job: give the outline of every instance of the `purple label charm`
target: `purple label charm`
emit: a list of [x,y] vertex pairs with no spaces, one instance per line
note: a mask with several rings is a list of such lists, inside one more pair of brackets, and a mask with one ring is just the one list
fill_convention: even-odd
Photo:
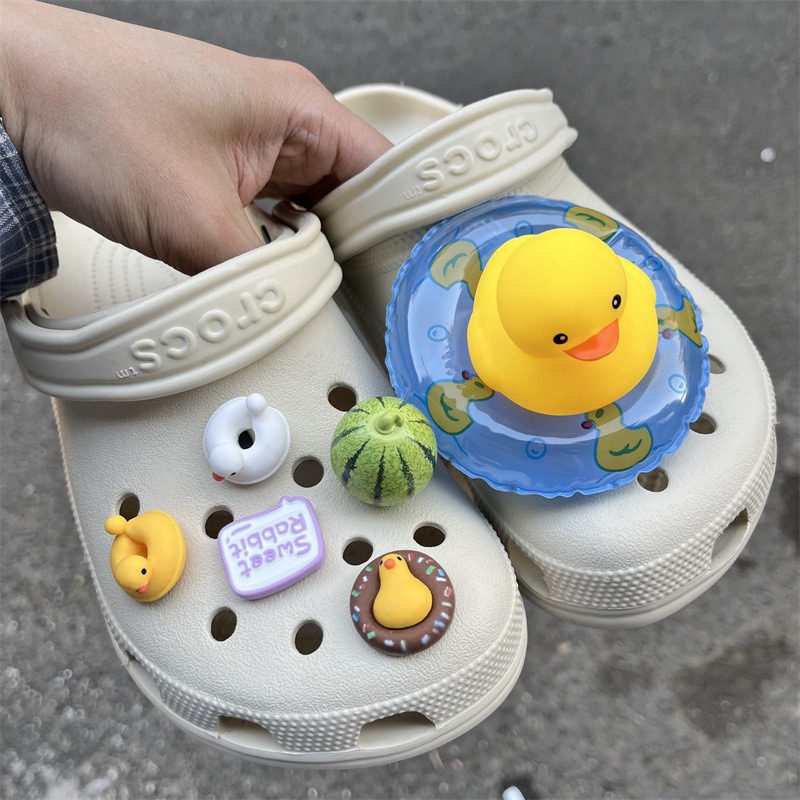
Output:
[[324,543],[317,519],[310,503],[302,497],[284,498],[276,507],[228,524],[220,531],[218,539],[222,560],[232,588],[235,593],[248,599],[262,598],[281,591],[309,575],[321,565],[325,555]]

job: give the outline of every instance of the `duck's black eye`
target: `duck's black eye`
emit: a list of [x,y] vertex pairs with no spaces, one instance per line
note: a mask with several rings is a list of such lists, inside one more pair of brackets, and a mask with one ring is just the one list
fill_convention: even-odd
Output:
[[612,307],[615,309],[619,308],[621,304],[621,296],[618,294],[612,298]]
[[560,333],[553,337],[554,343],[559,344],[563,344],[567,342],[568,338],[566,334]]
[[147,571],[144,567],[141,571],[142,576],[147,574]]

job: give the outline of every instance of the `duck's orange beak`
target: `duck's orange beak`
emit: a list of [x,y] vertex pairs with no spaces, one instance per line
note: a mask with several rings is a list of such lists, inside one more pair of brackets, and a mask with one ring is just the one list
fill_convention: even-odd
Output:
[[384,561],[384,566],[389,570],[393,569],[395,566],[395,560],[390,558]]
[[574,358],[584,361],[591,361],[598,360],[610,354],[617,346],[619,339],[619,333],[618,320],[615,319],[608,325],[582,343],[564,351],[566,353]]
[[136,590],[138,594],[139,593],[142,594],[146,592],[148,588],[148,584],[146,584]]

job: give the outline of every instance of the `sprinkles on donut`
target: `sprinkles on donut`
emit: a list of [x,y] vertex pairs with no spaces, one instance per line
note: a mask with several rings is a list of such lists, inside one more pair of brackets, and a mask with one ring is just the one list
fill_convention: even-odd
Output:
[[373,560],[361,570],[352,588],[350,600],[351,617],[358,633],[370,646],[387,654],[402,656],[419,652],[435,644],[446,632],[452,622],[455,605],[455,598],[452,584],[444,569],[433,558],[417,551],[403,550],[385,554]]

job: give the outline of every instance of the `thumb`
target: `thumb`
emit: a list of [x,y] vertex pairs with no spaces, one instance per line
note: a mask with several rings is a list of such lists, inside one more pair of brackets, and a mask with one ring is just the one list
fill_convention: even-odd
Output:
[[177,238],[177,247],[164,260],[171,266],[188,275],[194,275],[206,269],[264,245],[264,241],[254,229],[237,196],[231,202],[217,207],[205,214],[195,215],[194,223],[183,226],[182,235]]
[[286,194],[301,205],[310,209],[329,193],[364,170],[393,146],[392,142],[370,125],[330,96],[330,105],[326,113],[326,121],[330,123],[329,128],[337,133],[333,143],[334,155],[328,172],[314,185],[307,187],[285,187]]
[[392,147],[392,142],[355,114],[331,97],[331,107],[330,111],[334,125],[339,133],[339,145],[337,149],[337,156],[331,174],[340,183],[347,181],[365,169]]

